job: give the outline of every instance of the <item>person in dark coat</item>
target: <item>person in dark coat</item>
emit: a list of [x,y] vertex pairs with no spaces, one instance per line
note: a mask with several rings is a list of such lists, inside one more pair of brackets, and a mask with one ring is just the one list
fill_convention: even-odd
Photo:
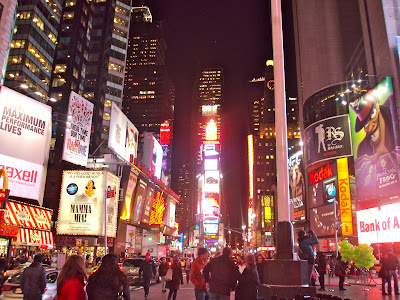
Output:
[[102,263],[98,270],[89,277],[87,286],[86,290],[87,292],[88,300],[117,300],[120,295],[123,294],[123,299],[130,300],[129,282],[127,278],[123,272],[119,269],[117,256],[114,254],[106,254],[102,259]]
[[165,283],[164,277],[166,274],[168,269],[168,265],[164,256],[162,259],[161,257],[161,262],[159,268],[159,276],[161,277],[162,291],[164,294],[166,291],[166,281]]
[[176,300],[177,294],[178,288],[179,290],[179,285],[182,284],[183,286],[183,277],[182,273],[181,266],[177,257],[173,258],[173,262],[171,267],[173,271],[172,280],[167,282],[166,284],[166,288],[170,290],[168,296],[168,300],[170,300],[173,296],[173,300]]
[[203,269],[203,273],[207,288],[209,287],[210,293],[209,300],[219,299],[224,300],[229,299],[231,291],[235,290],[237,282],[240,274],[237,267],[233,261],[231,257],[232,251],[230,247],[225,247],[221,256],[213,258]]
[[385,284],[387,281],[388,285],[388,292],[387,294],[391,295],[392,291],[391,279],[393,276],[394,282],[395,295],[399,295],[399,286],[398,279],[397,268],[399,268],[399,262],[397,258],[393,253],[393,249],[389,248],[387,252],[382,261],[382,267],[387,274],[384,275],[388,275],[383,277],[382,278],[382,294],[385,295]]
[[245,268],[241,275],[240,275],[238,284],[235,293],[235,300],[258,300],[258,286],[260,282],[259,279],[259,275],[256,267],[256,263],[255,258],[253,254],[248,254],[245,258]]
[[342,258],[340,252],[337,257],[337,261],[335,267],[335,273],[339,278],[339,290],[346,290],[344,287],[344,282],[348,267],[347,263],[342,261]]
[[34,258],[34,262],[28,267],[24,270],[20,278],[20,286],[22,290],[24,295],[23,300],[41,300],[46,287],[45,271],[42,265],[43,257],[38,253]]
[[326,257],[324,253],[320,251],[318,251],[317,256],[318,272],[319,274],[320,290],[324,291],[325,290],[324,277],[326,273],[327,262],[326,261]]
[[259,277],[260,283],[263,283],[264,279],[263,275],[264,273],[264,266],[263,264],[264,258],[262,254],[258,254],[257,256],[257,260],[256,264],[257,270]]
[[139,279],[143,273],[143,284],[145,295],[145,299],[148,299],[148,296],[151,282],[152,278],[156,276],[156,267],[153,260],[152,260],[149,251],[148,253],[147,251],[145,260],[140,267],[139,272]]
[[300,257],[303,260],[307,260],[308,262],[307,276],[309,283],[310,287],[312,284],[311,278],[315,262],[315,253],[313,249],[312,245],[317,244],[318,244],[318,239],[315,234],[312,230],[308,231],[308,235],[305,234],[305,231],[301,230],[298,233],[298,237],[299,249],[301,250]]

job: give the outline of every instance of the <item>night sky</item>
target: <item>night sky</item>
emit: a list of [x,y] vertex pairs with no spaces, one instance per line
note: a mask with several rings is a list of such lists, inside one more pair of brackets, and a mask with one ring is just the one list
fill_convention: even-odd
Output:
[[[270,15],[270,2],[263,0],[240,1],[236,0],[150,0],[145,4],[150,7],[154,22],[163,20],[166,32],[167,54],[167,65],[176,89],[174,137],[173,152],[173,180],[177,178],[177,170],[180,164],[188,159],[190,130],[190,116],[188,112],[191,106],[193,86],[196,71],[202,66],[221,66],[224,70],[224,107],[222,135],[223,158],[222,156],[223,186],[224,198],[231,213],[230,223],[234,227],[241,227],[242,219],[240,205],[244,206],[248,199],[247,166],[247,136],[248,132],[247,97],[246,87],[248,81],[255,77],[260,77],[264,75],[265,60],[272,59],[272,49]],[[291,22],[284,21],[285,43],[285,51],[293,48],[291,36]],[[287,86],[288,94],[295,96],[295,83],[289,82]],[[291,52],[285,54],[288,66],[295,65]],[[284,17],[290,17],[291,8],[283,7]]]

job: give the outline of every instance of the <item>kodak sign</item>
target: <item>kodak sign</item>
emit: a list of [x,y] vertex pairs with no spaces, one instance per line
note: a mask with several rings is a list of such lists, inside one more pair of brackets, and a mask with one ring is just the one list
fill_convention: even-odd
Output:
[[310,176],[309,174],[310,180],[310,185],[312,185],[331,177],[335,175],[333,174],[332,170],[333,166],[328,163],[327,165],[323,166],[315,171],[310,172]]
[[338,181],[339,189],[339,200],[342,226],[341,227],[343,235],[353,235],[352,213],[351,208],[350,186],[349,181],[348,167],[348,163],[347,158],[341,158],[337,160]]

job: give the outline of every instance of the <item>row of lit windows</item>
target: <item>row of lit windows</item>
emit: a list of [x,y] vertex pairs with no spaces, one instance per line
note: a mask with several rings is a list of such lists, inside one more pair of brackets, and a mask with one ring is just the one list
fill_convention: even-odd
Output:
[[52,65],[45,57],[33,44],[29,43],[28,46],[28,51],[42,64],[44,69],[48,72],[51,72],[52,66]]
[[118,17],[114,17],[114,23],[115,23],[122,26],[127,27],[129,23],[128,21]]
[[122,73],[124,73],[124,66],[117,64],[113,62],[109,62],[109,64],[108,69],[111,70]]

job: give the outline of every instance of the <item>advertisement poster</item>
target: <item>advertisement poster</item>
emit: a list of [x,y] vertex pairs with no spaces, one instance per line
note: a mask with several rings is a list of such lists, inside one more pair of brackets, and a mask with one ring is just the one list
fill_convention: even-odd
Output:
[[108,147],[121,157],[128,162],[130,162],[132,156],[133,159],[137,157],[137,153],[138,141],[139,133],[137,129],[129,120],[118,107],[113,101],[111,108],[110,127]]
[[125,196],[122,208],[120,219],[122,220],[129,221],[131,218],[133,203],[133,195],[135,188],[137,184],[138,176],[137,172],[133,169],[131,169],[128,180],[128,184],[127,184]]
[[204,195],[203,204],[202,202],[203,215],[203,219],[206,220],[218,220],[219,218],[219,194],[217,193],[212,193],[206,192]]
[[400,221],[399,219],[400,203],[396,203],[394,204],[386,205],[379,207],[357,211],[357,218],[358,240],[359,244],[365,243],[369,244],[374,243],[391,243],[400,242]]
[[[118,211],[118,203],[119,195],[120,181],[119,177],[109,172],[106,172],[107,176],[107,188],[106,186],[107,196],[106,202],[107,208],[107,236],[115,238],[116,236],[117,225]],[[104,236],[104,231],[103,234]]]
[[150,220],[150,216],[152,208],[153,200],[155,196],[155,192],[154,183],[153,185],[150,181],[147,186],[146,195],[143,202],[142,214],[141,219],[141,223],[145,223],[148,224]]
[[159,179],[161,179],[162,170],[163,152],[162,146],[160,144],[154,136],[153,133],[145,132],[143,140],[143,156],[142,161],[145,166]]
[[135,225],[140,224],[142,214],[142,210],[146,194],[147,185],[147,181],[146,181],[141,177],[139,177],[139,179],[137,183],[137,186],[135,195],[135,199],[133,203],[132,210],[131,220],[130,223]]
[[57,234],[75,235],[102,236],[104,233],[105,217],[105,208],[104,201],[106,188],[105,183],[107,179],[107,185],[108,195],[113,197],[107,198],[107,235],[110,237],[115,237],[116,233],[117,205],[119,188],[119,177],[105,171],[83,171],[75,170],[73,171],[64,171],[61,189],[61,195],[59,207],[57,227]]
[[337,159],[338,179],[338,184],[336,185],[338,188],[340,212],[340,219],[342,223],[342,235],[353,235],[352,211],[351,200],[351,192],[349,176],[348,167],[348,158],[341,158]]
[[72,91],[69,98],[68,115],[68,121],[72,124],[66,128],[64,139],[64,143],[62,159],[69,162],[86,167],[89,150],[90,139],[92,120],[93,110],[94,104],[85,99],[76,93]]
[[302,151],[299,151],[289,157],[288,164],[289,162],[289,190],[290,206],[290,210],[291,220],[295,222],[302,221],[306,221],[306,209],[305,205],[306,197],[306,190],[304,174],[303,153]]
[[399,174],[400,152],[398,132],[399,128],[396,112],[396,108],[392,85],[390,78],[387,78],[361,97],[350,103],[350,108],[349,112],[350,116],[353,142],[355,165],[355,175],[357,195],[358,201],[364,201],[380,199],[384,202],[394,196],[400,196],[400,179]]
[[[0,165],[8,171],[10,196],[20,197],[24,198],[37,200],[41,206],[42,204],[44,189],[44,184],[46,177],[46,171],[43,166],[47,164],[49,154],[51,134],[52,111],[51,107],[21,94],[4,86],[0,86],[0,141],[2,141],[0,151]],[[1,186],[4,179],[0,179]]]
[[336,116],[325,119],[312,124],[305,129],[305,143],[308,147],[305,147],[305,159],[307,171],[311,165],[319,162],[329,160],[333,158],[337,158],[351,156],[353,156],[350,129],[349,115]]
[[165,210],[166,208],[166,202],[165,195],[164,191],[158,188],[155,188],[155,194],[151,209],[149,223],[149,225],[154,225],[161,226],[163,223]]
[[334,199],[338,200],[338,189],[337,170],[337,166],[336,161],[333,161],[320,166],[313,170],[308,173],[308,191],[310,207],[311,208],[317,207],[325,205],[332,204]]

